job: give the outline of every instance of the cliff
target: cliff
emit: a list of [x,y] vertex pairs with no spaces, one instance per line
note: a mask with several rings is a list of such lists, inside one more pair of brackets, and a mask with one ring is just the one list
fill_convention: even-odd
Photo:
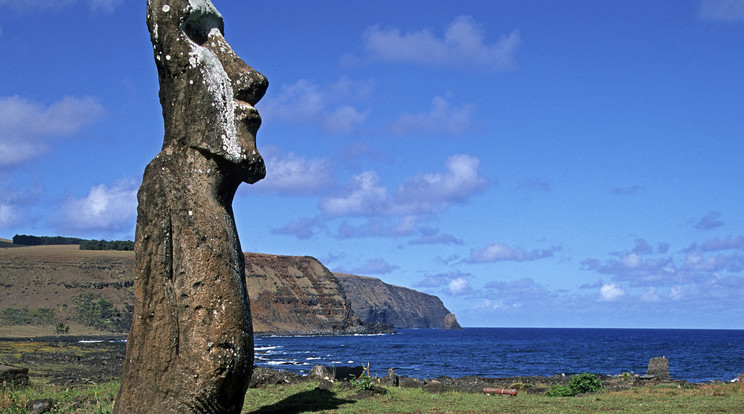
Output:
[[355,314],[365,323],[381,322],[396,328],[404,329],[411,328],[461,329],[453,314],[449,312],[442,302],[438,297],[403,287],[387,284],[376,278],[339,273],[335,273],[343,288]]
[[[70,327],[69,332],[80,335],[100,333],[103,328],[126,333],[134,302],[132,275],[134,264],[134,252],[79,250],[76,245],[60,246],[0,247],[0,336],[17,335],[50,335],[59,323]],[[358,306],[351,301],[355,297],[387,297],[379,292],[383,282],[369,284],[367,288],[375,290],[363,293],[364,287],[350,288],[353,295],[346,290],[337,277],[313,257],[279,256],[246,252],[246,282],[251,303],[254,331],[258,333],[301,333],[322,334],[379,331],[379,318],[367,318],[368,314],[406,315],[391,319],[399,327],[429,327],[442,328],[447,311],[438,298],[407,289],[395,297],[399,300],[379,302],[386,307],[375,312],[368,303]],[[93,326],[80,318],[83,304],[88,312],[86,317],[104,319],[105,323]],[[365,310],[365,319],[357,316],[356,307]],[[409,322],[400,323],[403,318]]]
[[325,333],[340,332],[347,333],[364,331],[362,324],[354,314],[342,288],[335,276],[316,259],[305,256],[280,256],[251,253],[246,253],[246,281],[251,304],[255,332],[288,332]]

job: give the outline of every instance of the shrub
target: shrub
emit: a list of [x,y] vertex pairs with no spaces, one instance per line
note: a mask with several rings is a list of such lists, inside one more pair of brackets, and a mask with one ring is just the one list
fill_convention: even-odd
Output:
[[546,392],[546,396],[557,397],[566,397],[575,396],[582,393],[590,393],[600,391],[602,388],[602,382],[592,374],[586,372],[581,374],[573,376],[567,386],[560,385],[556,385]]
[[31,322],[31,318],[27,309],[18,309],[9,307],[2,310],[2,320],[6,323],[10,325],[22,325],[27,324]]
[[99,294],[89,293],[84,293],[72,299],[76,306],[78,321],[83,324],[99,330],[110,331],[115,331],[117,327],[117,321],[121,319],[121,314],[110,302],[102,298]]
[[364,390],[369,390],[374,388],[374,378],[370,374],[369,367],[369,363],[364,369],[362,373],[357,377],[351,376],[352,380],[351,384],[359,391]]

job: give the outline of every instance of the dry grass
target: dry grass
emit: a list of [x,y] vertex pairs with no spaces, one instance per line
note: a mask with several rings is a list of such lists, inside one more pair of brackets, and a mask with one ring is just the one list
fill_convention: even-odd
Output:
[[78,245],[57,245],[35,246],[18,246],[12,245],[13,248],[0,248],[0,256],[37,257],[69,257],[76,258],[80,257],[85,258],[128,257],[134,258],[134,251],[118,251],[108,250],[104,251],[88,250],[80,250]]

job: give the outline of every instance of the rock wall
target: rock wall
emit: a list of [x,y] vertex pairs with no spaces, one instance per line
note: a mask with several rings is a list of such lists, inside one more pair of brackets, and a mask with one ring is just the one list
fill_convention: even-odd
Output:
[[[360,320],[368,325],[376,320],[367,315],[397,315],[377,318],[380,322],[392,321],[395,327],[438,328],[459,327],[456,320],[437,297],[385,284],[377,279],[333,274],[316,259],[302,256],[279,256],[246,252],[246,283],[251,303],[254,331],[258,333],[285,332],[307,333],[358,332],[362,327]],[[130,309],[134,302],[132,279],[134,252],[98,251],[79,251],[75,245],[0,248],[0,311],[8,307],[29,309],[48,308],[55,309],[55,323],[63,322],[71,326],[70,334],[80,334],[81,325],[74,323],[75,309],[73,298],[85,293],[96,293],[122,311]],[[352,299],[375,297],[378,309],[371,309],[371,303],[355,304]],[[359,278],[358,288],[351,285],[350,278]],[[52,335],[54,327],[49,325],[48,332]]]
[[311,333],[358,332],[363,330],[360,320],[355,316],[344,292],[336,277],[316,259],[308,256],[280,256],[251,253],[246,253],[246,281],[251,304],[255,332],[307,332]]
[[450,313],[438,297],[403,287],[387,284],[376,278],[339,273],[335,273],[342,285],[347,297],[351,303],[355,314],[365,323],[376,322],[382,322],[394,328],[406,329],[417,328],[453,329],[461,329],[455,318],[454,314]]

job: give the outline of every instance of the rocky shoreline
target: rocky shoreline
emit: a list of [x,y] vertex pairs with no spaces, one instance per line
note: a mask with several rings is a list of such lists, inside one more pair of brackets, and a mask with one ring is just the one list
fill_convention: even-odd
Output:
[[[125,337],[120,335],[100,337],[76,337],[72,336],[25,338],[0,338],[0,364],[29,369],[29,376],[53,384],[72,385],[100,383],[118,379],[125,356]],[[421,379],[398,375],[390,368],[384,377],[378,378],[376,385],[383,386],[416,387],[428,392],[438,393],[452,391],[467,393],[482,393],[484,388],[508,388],[530,393],[542,393],[554,385],[566,385],[571,378],[567,373],[550,376],[521,376],[492,378],[467,376],[458,378],[442,377],[427,379]],[[351,375],[358,378],[364,367],[340,367],[326,368],[316,365],[308,376],[262,367],[255,368],[251,382],[252,388],[312,381],[318,382],[320,387],[327,382],[347,383]],[[613,376],[595,374],[602,382],[605,388],[617,390],[657,383],[685,383],[660,376],[628,374]]]

